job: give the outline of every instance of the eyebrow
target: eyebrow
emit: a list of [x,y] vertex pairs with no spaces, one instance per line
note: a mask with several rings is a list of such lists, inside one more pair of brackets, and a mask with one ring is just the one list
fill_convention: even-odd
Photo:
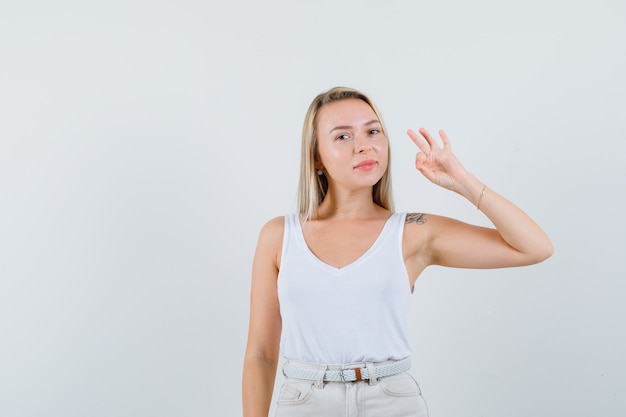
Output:
[[[342,126],[337,126],[333,128],[328,132],[331,133],[337,130],[345,130],[350,129],[353,127],[349,125],[340,125]],[[364,126],[368,126],[374,124],[380,124],[380,122],[378,119],[374,119],[370,121],[365,123]]]

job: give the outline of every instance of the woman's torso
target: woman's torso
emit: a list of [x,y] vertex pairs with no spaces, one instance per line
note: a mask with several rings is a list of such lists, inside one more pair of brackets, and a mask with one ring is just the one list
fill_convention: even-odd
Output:
[[286,358],[305,361],[338,364],[399,359],[411,355],[406,333],[411,287],[403,256],[403,233],[406,214],[395,213],[385,220],[365,222],[361,228],[350,225],[324,228],[311,224],[302,226],[299,217],[294,214],[286,216],[278,284],[282,323],[281,350]]

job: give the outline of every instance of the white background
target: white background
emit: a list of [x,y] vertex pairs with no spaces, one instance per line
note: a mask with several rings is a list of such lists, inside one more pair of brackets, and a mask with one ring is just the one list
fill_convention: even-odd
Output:
[[240,416],[240,380],[247,332],[250,268],[259,229],[268,219],[295,210],[301,123],[312,97],[336,84],[360,88],[374,99],[385,118],[392,143],[394,187],[397,211],[434,212],[481,224],[488,224],[470,203],[425,181],[413,168],[415,147],[405,134],[406,128],[446,129],[463,164],[486,183],[526,209],[550,235],[557,251],[547,262],[527,268],[481,271],[429,268],[416,284],[411,332],[414,368],[433,417],[622,416],[626,413],[625,209],[626,168],[626,8],[623,1],[360,1],[141,1],[4,1],[0,8],[0,416],[7,417]]

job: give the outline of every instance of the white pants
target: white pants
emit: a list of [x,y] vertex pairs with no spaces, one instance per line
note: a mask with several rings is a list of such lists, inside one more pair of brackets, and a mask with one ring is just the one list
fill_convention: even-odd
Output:
[[428,411],[420,389],[414,378],[407,371],[399,374],[371,381],[347,382],[326,382],[322,384],[318,382],[291,378],[287,378],[279,392],[275,417],[428,417]]

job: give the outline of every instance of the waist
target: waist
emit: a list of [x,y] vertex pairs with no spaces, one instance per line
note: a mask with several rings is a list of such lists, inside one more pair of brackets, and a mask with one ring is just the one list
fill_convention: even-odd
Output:
[[400,360],[392,360],[380,362],[368,362],[344,365],[330,365],[307,362],[288,360],[283,367],[283,373],[286,377],[291,378],[322,382],[348,382],[371,381],[390,376],[396,375],[408,371],[411,366],[410,356]]

